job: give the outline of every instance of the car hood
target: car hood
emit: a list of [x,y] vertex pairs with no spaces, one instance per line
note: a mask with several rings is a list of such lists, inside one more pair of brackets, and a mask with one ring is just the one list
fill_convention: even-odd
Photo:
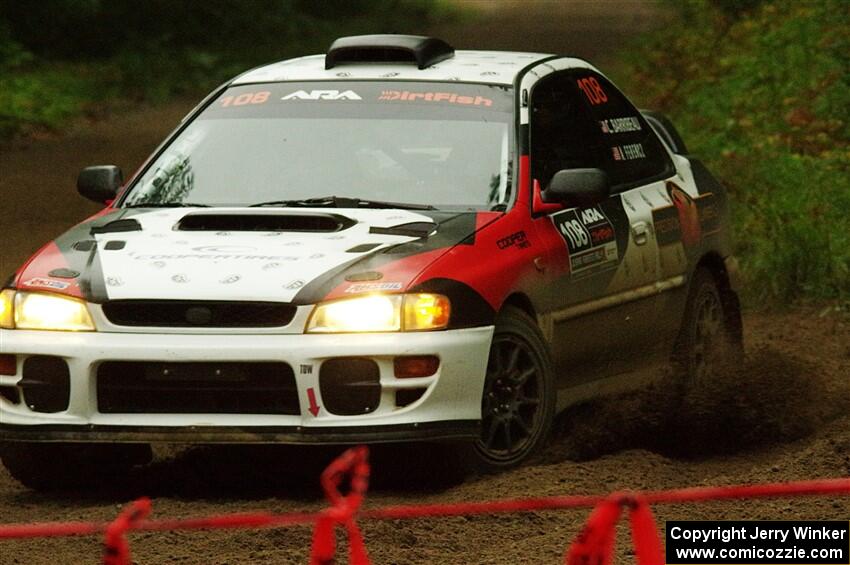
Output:
[[309,303],[320,300],[333,290],[345,285],[343,292],[402,291],[425,266],[452,246],[469,238],[482,225],[476,213],[371,209],[312,209],[179,208],[114,210],[83,222],[41,250],[17,275],[16,286],[23,289],[51,291],[79,296],[95,302],[119,299],[261,300]]

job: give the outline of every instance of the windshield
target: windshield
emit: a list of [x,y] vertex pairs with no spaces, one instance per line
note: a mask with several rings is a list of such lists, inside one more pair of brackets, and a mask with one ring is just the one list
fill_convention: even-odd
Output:
[[310,199],[323,203],[350,202],[351,198],[374,204],[385,202],[451,209],[493,209],[505,204],[509,197],[512,147],[512,98],[510,88],[486,85],[427,82],[371,82],[337,81],[246,85],[230,88],[193,120],[146,170],[123,201],[123,206],[192,205],[220,206],[287,205]]

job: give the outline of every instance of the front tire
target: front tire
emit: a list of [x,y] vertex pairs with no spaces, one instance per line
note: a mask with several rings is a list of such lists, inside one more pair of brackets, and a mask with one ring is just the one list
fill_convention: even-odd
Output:
[[482,435],[473,445],[474,460],[479,470],[496,471],[517,466],[535,454],[545,443],[551,428],[555,410],[555,393],[554,374],[548,347],[535,321],[524,311],[508,306],[499,314],[490,351],[482,401]]
[[106,444],[10,442],[0,445],[0,458],[12,477],[28,488],[40,491],[53,491],[79,488],[83,489],[107,484],[126,474],[133,466],[150,462],[153,455],[149,444]]

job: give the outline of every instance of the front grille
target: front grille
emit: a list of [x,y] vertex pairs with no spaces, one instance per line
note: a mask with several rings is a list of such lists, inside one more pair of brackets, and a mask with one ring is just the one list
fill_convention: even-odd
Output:
[[286,362],[183,362],[179,363],[110,361],[102,363],[97,369],[97,393],[98,409],[100,413],[219,414],[265,414],[296,415],[300,414],[298,397],[293,370]]
[[297,308],[290,304],[271,302],[164,300],[114,300],[104,303],[102,307],[104,314],[111,323],[121,326],[148,327],[169,327],[250,328],[287,326],[292,320]]

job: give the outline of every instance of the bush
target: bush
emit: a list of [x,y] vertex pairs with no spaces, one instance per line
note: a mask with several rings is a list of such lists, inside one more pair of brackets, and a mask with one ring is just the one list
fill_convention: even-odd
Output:
[[748,2],[744,9],[732,9],[734,1],[686,2],[686,11],[629,52],[621,81],[629,91],[641,93],[643,105],[666,112],[682,131],[691,151],[703,159],[728,187],[733,200],[738,247],[748,284],[748,298],[762,303],[808,299],[850,299],[850,89],[850,13],[844,0],[824,0],[820,2]]

